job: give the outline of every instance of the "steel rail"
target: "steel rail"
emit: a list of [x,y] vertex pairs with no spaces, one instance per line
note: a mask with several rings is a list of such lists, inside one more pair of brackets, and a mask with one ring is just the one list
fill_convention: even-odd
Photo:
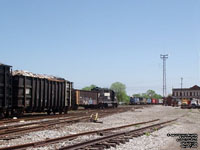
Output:
[[73,139],[78,137],[81,136],[95,134],[101,133],[102,132],[115,130],[129,127],[138,125],[145,124],[153,122],[159,121],[159,119],[154,119],[156,120],[151,120],[149,121],[136,123],[122,126],[114,127],[115,128],[110,128],[98,130],[96,130],[85,132],[80,133],[76,134],[69,135],[61,137],[50,139],[46,139],[48,140],[41,141],[30,143],[18,145],[7,147],[0,148],[0,150],[9,150],[25,148],[37,146],[41,146],[54,143],[65,140],[69,139]]
[[[119,137],[123,136],[127,136],[135,133],[141,131],[153,128],[154,127],[163,125],[177,120],[178,119],[176,119],[172,120],[163,122],[148,126],[137,129],[136,129],[129,131],[120,132],[113,134],[103,137],[91,140],[68,146],[63,147],[58,150],[74,150],[83,148],[97,144],[99,144],[103,142],[105,142],[112,139],[112,140]],[[142,134],[137,134],[140,135]]]
[[[51,127],[58,124],[60,125],[60,124],[76,122],[83,120],[82,121],[90,118],[91,112],[89,112],[86,117],[80,117],[80,116],[73,119],[70,118],[74,118],[72,116],[67,118],[62,118],[54,120],[49,120],[40,122],[24,124],[20,125],[15,125],[12,127],[11,125],[11,128],[3,127],[1,128],[6,128],[1,130],[0,131],[0,139],[5,139],[5,136],[16,135],[24,133],[35,131],[42,129],[44,129],[48,127]],[[109,114],[104,111],[102,113],[101,111],[99,116],[100,118],[106,116],[110,115],[115,113],[115,111],[110,112]],[[28,125],[33,125],[35,126],[28,127]],[[64,120],[65,121],[60,121],[60,120]],[[8,139],[7,136],[6,139]],[[17,127],[19,128],[14,128]],[[20,128],[23,127],[25,128]]]
[[26,134],[29,130],[29,132],[34,131],[41,129],[42,129],[53,126],[59,124],[59,125],[61,124],[75,122],[86,119],[88,119],[91,117],[87,116],[85,117],[80,117],[73,119],[65,119],[67,120],[57,122],[55,121],[48,124],[40,124],[37,126],[29,127],[25,128],[21,128],[15,129],[7,130],[4,132],[0,132],[0,137],[3,138],[7,135],[11,135],[10,134],[12,135],[20,132],[21,133],[25,132]]
[[39,121],[26,123],[26,122],[22,124],[12,125],[8,125],[0,127],[0,134],[2,130],[4,130],[14,128],[27,126],[37,124],[41,124],[45,123],[43,124],[57,121],[69,119],[75,118],[72,116],[68,116],[70,117],[60,118],[55,118],[57,119],[53,118],[55,119],[52,118],[51,120]]

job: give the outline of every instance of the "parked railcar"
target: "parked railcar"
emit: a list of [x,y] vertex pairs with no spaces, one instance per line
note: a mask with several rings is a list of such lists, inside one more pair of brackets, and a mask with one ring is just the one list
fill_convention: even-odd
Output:
[[172,96],[169,96],[165,98],[164,101],[164,105],[167,106],[172,106],[172,102],[173,98]]
[[13,75],[13,84],[12,82],[13,88],[13,104],[12,106],[14,115],[15,114],[23,114],[23,112],[47,112],[49,115],[52,111],[54,113],[58,112],[60,113],[64,112],[66,113],[70,104],[70,93],[68,93],[66,87],[70,89],[71,83],[62,78],[58,78],[50,76],[37,75],[24,72],[16,71]]
[[147,99],[145,98],[139,98],[140,104],[140,105],[144,105],[147,104]]
[[156,99],[152,99],[152,104],[156,104]]
[[102,108],[113,107],[117,107],[118,105],[118,103],[116,99],[114,91],[113,91],[109,89],[97,88],[95,88],[90,91],[78,90],[73,90],[72,107],[72,109],[76,109],[80,106],[86,108]]
[[118,107],[118,102],[114,91],[110,89],[106,88],[101,88],[98,87],[94,88],[90,91],[94,91],[98,92],[99,96],[98,94],[98,106],[103,108],[112,107]]
[[152,99],[148,98],[147,100],[147,104],[152,104]]
[[73,96],[74,96],[73,99],[74,99],[73,108],[74,109],[76,110],[79,106],[86,108],[94,108],[98,106],[98,92],[94,91],[90,91],[80,90],[77,89],[72,92],[74,93]]
[[130,105],[139,105],[140,103],[140,98],[138,97],[130,97]]
[[163,103],[163,99],[158,99],[158,104],[162,105]]
[[12,103],[12,80],[11,69],[12,67],[8,65],[2,64],[0,64],[0,117],[4,117],[5,115],[9,115],[11,111]]

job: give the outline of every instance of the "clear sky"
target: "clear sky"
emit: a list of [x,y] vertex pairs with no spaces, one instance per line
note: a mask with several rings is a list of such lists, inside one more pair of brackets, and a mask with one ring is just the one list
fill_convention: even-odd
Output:
[[93,84],[103,87],[109,87],[114,82],[118,81],[126,84],[128,94],[141,93],[149,89],[152,89],[161,94],[162,92],[162,61],[159,54],[170,54],[167,63],[167,92],[171,93],[172,87],[180,87],[180,78],[183,77],[183,87],[189,87],[195,84],[199,85],[200,73],[200,41],[200,0],[0,0],[0,62],[12,65],[14,69],[27,70],[35,73],[48,74],[63,77],[74,82],[74,88],[81,88]]

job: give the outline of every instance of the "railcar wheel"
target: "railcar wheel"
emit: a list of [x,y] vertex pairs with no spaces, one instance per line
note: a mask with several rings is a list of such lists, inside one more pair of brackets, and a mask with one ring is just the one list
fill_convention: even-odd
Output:
[[62,114],[63,111],[61,110],[60,109],[59,114]]
[[12,115],[11,110],[7,110],[6,113],[6,117],[11,117]]
[[68,112],[68,107],[64,108],[64,114],[67,114]]
[[49,116],[51,114],[51,110],[48,110],[47,113]]
[[74,105],[72,108],[72,110],[77,110],[78,109],[78,105]]
[[1,112],[0,114],[0,118],[4,118],[5,116],[4,112]]

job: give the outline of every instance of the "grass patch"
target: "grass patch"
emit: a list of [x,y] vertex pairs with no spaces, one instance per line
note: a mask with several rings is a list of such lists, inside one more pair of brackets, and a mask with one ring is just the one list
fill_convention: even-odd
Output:
[[146,132],[145,134],[146,136],[150,136],[150,132]]
[[141,126],[139,125],[135,125],[135,127],[139,128]]

